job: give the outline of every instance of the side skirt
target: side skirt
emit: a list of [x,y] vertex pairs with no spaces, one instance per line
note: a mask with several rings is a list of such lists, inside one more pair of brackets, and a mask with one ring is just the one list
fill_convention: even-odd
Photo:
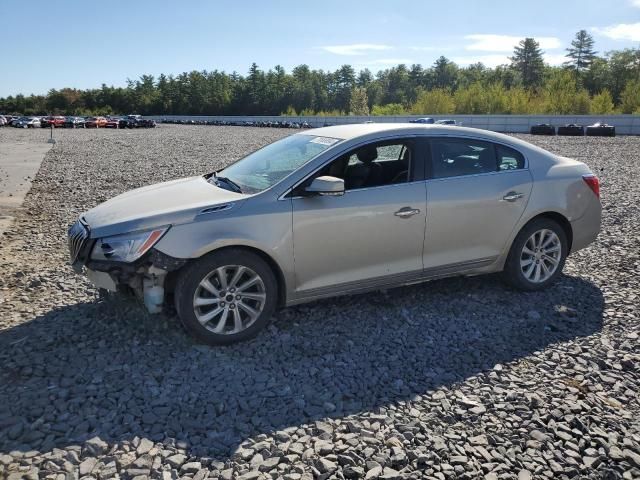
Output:
[[318,288],[301,292],[296,292],[291,297],[287,299],[286,306],[291,306],[330,297],[363,293],[384,288],[390,288],[411,285],[437,279],[463,275],[470,276],[494,272],[497,256],[477,260],[452,264],[440,267],[431,268],[427,270],[413,271],[405,273],[346,283],[334,286]]

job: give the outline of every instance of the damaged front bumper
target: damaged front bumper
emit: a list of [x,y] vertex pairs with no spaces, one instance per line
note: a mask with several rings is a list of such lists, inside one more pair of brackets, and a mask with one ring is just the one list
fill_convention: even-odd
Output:
[[130,288],[140,298],[144,300],[145,305],[150,313],[159,313],[162,309],[165,293],[165,281],[168,274],[181,268],[187,261],[186,259],[177,259],[152,248],[140,258],[133,262],[129,263],[105,260],[95,260],[91,258],[91,252],[97,240],[90,237],[90,228],[80,219],[69,230],[68,238],[69,244],[70,262],[74,270],[78,273],[85,273],[88,278],[96,287],[114,291]]

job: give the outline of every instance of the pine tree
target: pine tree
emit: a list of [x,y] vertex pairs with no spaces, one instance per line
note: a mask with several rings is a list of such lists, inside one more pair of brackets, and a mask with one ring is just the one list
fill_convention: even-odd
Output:
[[524,38],[514,49],[514,54],[510,59],[512,63],[512,67],[519,72],[522,80],[522,84],[527,88],[534,88],[539,86],[542,82],[544,63],[539,43],[532,38]]
[[585,30],[581,30],[576,33],[574,40],[571,43],[571,47],[566,49],[567,53],[566,57],[571,59],[563,63],[564,65],[572,68],[579,72],[588,69],[595,58],[597,53],[593,48],[594,44],[594,38]]

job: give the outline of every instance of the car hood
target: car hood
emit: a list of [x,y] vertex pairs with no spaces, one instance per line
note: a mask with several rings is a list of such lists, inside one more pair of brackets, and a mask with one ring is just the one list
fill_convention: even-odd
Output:
[[[204,209],[234,203],[235,210],[248,195],[232,192],[212,185],[204,177],[200,176],[170,181],[135,189],[117,196],[93,208],[81,216],[90,228],[92,238],[96,238],[166,225],[190,222]],[[226,209],[216,214],[227,214]]]

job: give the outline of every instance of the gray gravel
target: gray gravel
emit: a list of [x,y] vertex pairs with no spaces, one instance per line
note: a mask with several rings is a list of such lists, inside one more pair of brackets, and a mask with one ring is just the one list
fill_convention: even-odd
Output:
[[[154,130],[103,131],[95,130],[56,131],[58,142],[47,155],[15,225],[0,241],[0,477],[65,479],[88,478],[268,480],[450,478],[470,479],[591,478],[640,478],[640,371],[639,367],[640,181],[640,137],[568,138],[524,137],[552,151],[584,160],[602,177],[603,231],[595,245],[569,258],[563,278],[549,291],[525,294],[509,290],[494,276],[439,281],[371,294],[327,300],[280,311],[267,331],[251,342],[223,348],[209,348],[191,342],[172,315],[148,316],[138,304],[117,297],[101,298],[85,280],[66,267],[65,227],[84,210],[122,191],[149,183],[205,172],[292,131],[233,127],[162,126]],[[45,142],[47,131],[0,129],[0,146],[9,141]]]

